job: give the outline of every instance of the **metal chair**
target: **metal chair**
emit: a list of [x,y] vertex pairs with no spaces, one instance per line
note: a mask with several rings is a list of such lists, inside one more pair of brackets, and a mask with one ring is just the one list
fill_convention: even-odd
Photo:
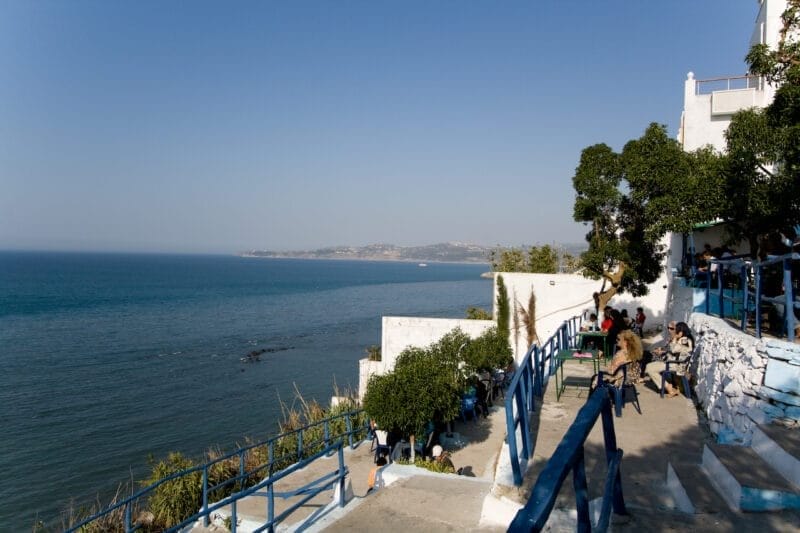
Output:
[[[628,380],[628,368],[631,363],[629,362],[618,367],[614,373],[610,373],[602,371],[598,372],[597,387],[604,387],[608,389],[615,407],[615,413],[617,417],[622,417],[622,409],[625,403],[633,403],[640,416],[642,413],[638,398],[638,392],[634,383]],[[604,376],[614,377],[618,376],[622,372],[622,382],[618,386],[606,381]]]

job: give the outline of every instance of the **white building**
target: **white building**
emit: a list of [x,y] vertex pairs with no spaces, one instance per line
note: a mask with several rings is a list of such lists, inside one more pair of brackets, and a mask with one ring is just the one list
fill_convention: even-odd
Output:
[[[766,107],[772,102],[776,90],[762,78],[745,74],[703,79],[695,79],[694,72],[689,72],[684,87],[684,107],[681,117],[678,139],[686,151],[693,151],[708,144],[721,151],[725,149],[724,135],[733,114],[741,110],[753,107]],[[781,15],[786,8],[786,0],[759,0],[760,6],[749,45],[765,44],[775,48],[779,41],[782,24]]]

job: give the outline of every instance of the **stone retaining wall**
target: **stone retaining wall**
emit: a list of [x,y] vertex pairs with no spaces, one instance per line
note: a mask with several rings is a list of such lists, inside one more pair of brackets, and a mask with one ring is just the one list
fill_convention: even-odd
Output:
[[711,429],[721,442],[739,441],[749,445],[754,424],[760,424],[776,421],[788,426],[800,426],[800,346],[775,339],[758,339],[731,326],[723,320],[700,313],[693,313],[688,323],[696,335],[698,351],[693,372],[696,377],[695,392],[702,408],[708,417]]

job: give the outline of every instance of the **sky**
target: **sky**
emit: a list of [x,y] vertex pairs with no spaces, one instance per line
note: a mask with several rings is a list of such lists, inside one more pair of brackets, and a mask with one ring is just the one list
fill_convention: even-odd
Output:
[[487,245],[509,245],[582,242],[587,228],[571,219],[574,196],[571,179],[583,148],[603,141],[618,150],[653,122],[665,124],[674,136],[680,121],[685,76],[692,70],[698,79],[742,75],[758,4],[756,0],[351,1],[183,2],[0,0],[0,249],[230,253],[251,249],[294,250],[331,246],[388,243],[406,246],[455,241]]

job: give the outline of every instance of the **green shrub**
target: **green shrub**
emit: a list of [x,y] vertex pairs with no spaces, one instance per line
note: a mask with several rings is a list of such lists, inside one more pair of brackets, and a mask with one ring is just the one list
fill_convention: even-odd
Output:
[[[457,472],[451,462],[441,462],[420,457],[416,457],[413,465],[433,472],[451,474]],[[396,462],[407,465],[413,464],[409,460],[403,459]]]
[[473,320],[490,320],[493,318],[491,312],[485,309],[473,306],[469,306],[466,311],[466,318]]
[[[198,511],[202,504],[202,473],[197,471],[179,477],[161,484],[152,492],[149,498],[149,509],[153,514],[155,523],[160,526],[166,528],[172,527]],[[173,474],[196,466],[194,462],[177,452],[173,452],[168,455],[167,459],[161,461],[154,465],[150,477],[141,483],[145,486],[149,486]]]
[[508,339],[500,333],[497,327],[492,327],[484,332],[481,336],[471,341],[468,346],[463,355],[468,371],[473,372],[484,370],[491,370],[499,368],[505,368],[512,360],[512,354]]

